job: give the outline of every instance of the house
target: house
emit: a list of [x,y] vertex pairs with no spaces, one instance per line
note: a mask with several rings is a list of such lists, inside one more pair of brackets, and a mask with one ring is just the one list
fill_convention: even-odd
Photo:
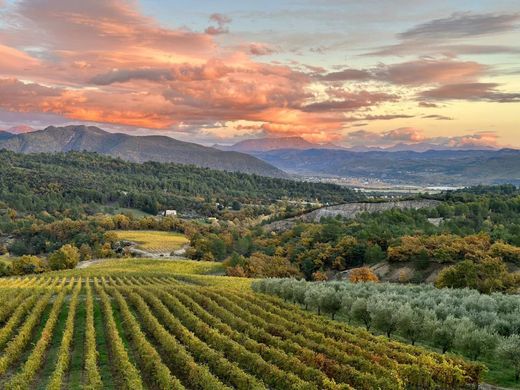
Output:
[[177,216],[177,211],[175,210],[165,210],[163,214],[165,217],[168,216]]

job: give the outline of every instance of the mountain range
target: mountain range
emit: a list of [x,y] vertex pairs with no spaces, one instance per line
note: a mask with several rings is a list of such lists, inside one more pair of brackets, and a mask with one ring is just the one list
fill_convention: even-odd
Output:
[[469,144],[462,146],[449,146],[429,142],[407,143],[400,143],[386,147],[373,147],[360,145],[348,148],[331,143],[317,143],[308,141],[301,137],[294,136],[292,137],[272,137],[243,140],[232,145],[221,145],[217,144],[212,146],[220,150],[235,151],[246,153],[262,152],[276,150],[283,150],[288,149],[297,150],[324,149],[345,150],[355,152],[384,151],[410,151],[423,152],[431,150],[499,150],[495,147],[478,144]]
[[310,149],[343,149],[342,147],[331,143],[322,144],[310,142],[301,137],[294,136],[292,137],[273,137],[253,139],[248,139],[241,141],[229,146],[221,145],[214,145],[214,147],[221,150],[242,152],[245,153],[285,149],[305,150]]
[[153,161],[162,162],[171,162],[185,164],[192,164],[197,166],[229,171],[236,171],[274,177],[287,177],[284,172],[250,155],[231,151],[223,151],[192,143],[180,141],[166,136],[133,136],[121,133],[110,133],[93,126],[74,126],[58,127],[50,126],[42,130],[17,134],[6,132],[0,132],[0,149],[5,149],[20,153],[83,151],[95,152],[121,158],[128,161],[137,162]]
[[398,151],[394,152],[384,151],[355,152],[347,150],[330,150],[311,149],[307,150],[273,150],[265,152],[254,152],[253,155],[289,173],[302,175],[317,176],[332,176],[365,180],[374,180],[388,183],[439,186],[452,185],[461,186],[484,184],[511,183],[520,185],[520,150],[511,149],[493,150],[431,150],[423,152],[407,151]]

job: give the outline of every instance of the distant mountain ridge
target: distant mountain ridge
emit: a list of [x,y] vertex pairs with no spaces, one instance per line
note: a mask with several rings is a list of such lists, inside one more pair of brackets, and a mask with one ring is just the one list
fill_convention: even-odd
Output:
[[250,152],[265,151],[287,149],[304,150],[311,149],[343,149],[342,147],[330,143],[322,144],[310,142],[299,136],[293,136],[291,137],[276,137],[252,139],[247,139],[236,143],[230,146],[219,145],[215,145],[215,147],[221,150],[234,151],[248,153]]
[[223,151],[192,143],[180,141],[166,136],[133,136],[121,133],[109,133],[97,127],[79,125],[60,127],[49,126],[43,130],[9,136],[4,139],[0,139],[0,149],[5,149],[20,153],[40,153],[78,151],[97,152],[133,162],[144,162],[148,161],[169,162],[184,164],[192,164],[197,166],[229,171],[236,171],[274,177],[283,177],[287,176],[284,172],[250,155],[234,152]]
[[0,141],[6,140],[15,136],[15,135],[9,132],[0,130]]
[[345,150],[276,150],[264,152],[256,152],[251,154],[289,173],[304,175],[321,176],[332,176],[352,178],[398,184],[413,184],[433,186],[440,185],[466,185],[512,183],[520,186],[520,150],[511,149],[493,150],[431,150],[423,152],[407,151],[378,151],[356,152]]

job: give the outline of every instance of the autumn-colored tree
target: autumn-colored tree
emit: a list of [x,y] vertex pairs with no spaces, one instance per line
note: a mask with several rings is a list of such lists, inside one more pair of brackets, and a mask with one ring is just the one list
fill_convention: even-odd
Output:
[[35,256],[23,256],[12,261],[11,266],[12,273],[16,275],[32,274],[36,273],[40,273],[45,271],[45,265],[43,261],[39,258]]
[[379,282],[379,279],[375,273],[368,267],[359,267],[361,268],[356,268],[351,270],[349,274],[349,281],[353,283],[364,282]]
[[69,244],[66,244],[49,256],[48,262],[50,267],[52,270],[69,269],[74,268],[78,263],[80,259],[80,253],[77,247]]
[[312,274],[312,279],[315,281],[327,281],[328,279],[327,275],[323,272],[319,271],[317,271]]

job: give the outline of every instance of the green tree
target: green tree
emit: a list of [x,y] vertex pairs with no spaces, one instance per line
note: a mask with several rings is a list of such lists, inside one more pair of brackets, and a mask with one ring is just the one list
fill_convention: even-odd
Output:
[[517,383],[520,379],[520,335],[515,334],[501,340],[497,348],[496,355],[505,361],[514,368],[515,376],[515,380]]

